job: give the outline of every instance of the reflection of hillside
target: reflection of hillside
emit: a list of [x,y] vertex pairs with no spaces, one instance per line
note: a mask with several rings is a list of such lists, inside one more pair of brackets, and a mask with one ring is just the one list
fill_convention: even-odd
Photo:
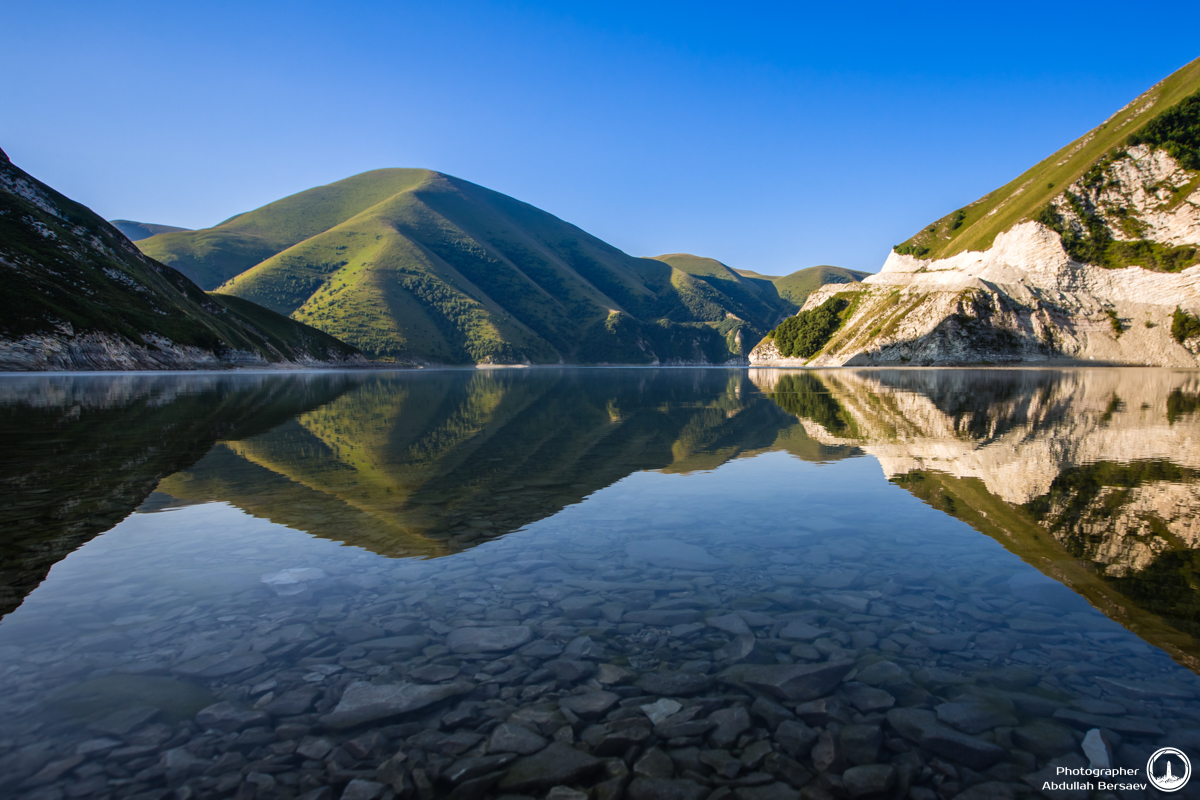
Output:
[[1200,592],[1192,576],[1200,572],[1200,420],[1196,413],[1200,374],[1159,370],[1001,371],[846,371],[796,374],[751,370],[751,379],[786,409],[796,413],[809,436],[828,445],[855,444],[878,459],[889,478],[932,505],[971,524],[1046,573],[1072,586],[1108,614],[1197,667],[1200,659]]
[[743,454],[783,448],[805,458],[824,460],[845,456],[850,448],[813,443],[790,417],[752,390],[741,373],[710,371],[543,371],[532,374],[504,371],[426,373],[398,380],[371,379],[336,400],[264,433],[224,444],[189,470],[163,481],[160,491],[187,500],[227,500],[256,515],[388,555],[436,554],[455,551],[550,515],[637,470],[656,469],[681,472],[713,468]]
[[333,399],[356,380],[353,374],[263,375],[196,374],[184,376],[10,376],[0,379],[0,439],[6,444],[0,454],[0,531],[0,615],[13,610],[59,559],[130,514],[150,494],[162,477],[195,462],[220,438],[254,434],[273,427],[299,413]]

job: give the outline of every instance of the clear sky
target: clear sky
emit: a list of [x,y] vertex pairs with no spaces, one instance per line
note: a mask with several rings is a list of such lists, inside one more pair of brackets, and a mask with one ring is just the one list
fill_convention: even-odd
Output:
[[435,2],[62,2],[6,3],[0,18],[0,146],[28,172],[107,217],[201,228],[294,192],[378,167],[427,167],[459,176],[541,207],[637,256],[687,251],[774,275],[825,262],[874,272],[893,246],[926,224],[989,191],[1100,122],[1142,91],[1200,54],[1200,2],[893,3],[569,3],[442,0]]

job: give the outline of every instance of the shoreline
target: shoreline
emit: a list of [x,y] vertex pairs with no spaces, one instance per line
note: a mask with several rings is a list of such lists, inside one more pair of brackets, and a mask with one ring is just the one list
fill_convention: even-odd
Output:
[[806,366],[682,364],[653,365],[591,364],[502,365],[344,366],[312,367],[303,366],[212,369],[116,370],[30,370],[26,371],[0,370],[0,378],[44,376],[87,376],[136,375],[156,376],[187,375],[270,375],[304,373],[352,373],[383,372],[410,373],[451,371],[455,372],[501,370],[661,370],[767,370],[817,372],[840,371],[919,371],[942,370],[1002,371],[1076,370],[1097,369],[1200,371],[1200,367],[1193,367],[1075,362],[1001,364],[918,365]]

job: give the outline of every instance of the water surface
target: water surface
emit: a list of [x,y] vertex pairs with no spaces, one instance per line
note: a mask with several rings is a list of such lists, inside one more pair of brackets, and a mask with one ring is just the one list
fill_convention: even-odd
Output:
[[781,798],[1026,796],[1057,771],[1105,761],[1140,769],[1161,745],[1200,755],[1197,541],[1200,537],[1200,374],[1169,370],[815,371],[627,370],[6,377],[0,380],[1,488],[0,790],[13,797],[545,797],[680,797]]

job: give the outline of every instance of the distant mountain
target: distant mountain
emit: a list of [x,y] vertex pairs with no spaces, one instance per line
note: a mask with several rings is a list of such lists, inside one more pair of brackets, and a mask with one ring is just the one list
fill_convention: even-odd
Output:
[[663,260],[634,257],[533,206],[457,178],[428,170],[385,168],[295,194],[202,231],[165,233],[139,242],[142,251],[185,272],[203,287],[250,300],[330,333],[378,359],[448,363],[744,363],[746,350],[789,309],[727,270],[700,275]]
[[[825,286],[812,294],[791,332],[804,328],[807,346],[794,352],[795,337],[768,337],[751,352],[751,363],[775,366],[902,364],[920,365],[1051,361],[1194,367],[1200,365],[1200,58],[1156,84],[1097,127],[990,194],[934,222],[894,249],[880,271],[855,287]],[[836,304],[837,324],[825,322]]]
[[158,234],[192,230],[174,226],[149,223],[145,223],[128,220],[118,219],[109,222],[132,241],[138,241]]
[[0,370],[217,368],[234,365],[262,365],[273,362],[344,363],[362,356],[331,336],[240,299],[209,296],[178,272],[146,257],[119,231],[85,207],[66,198],[19,169],[0,150],[0,267]]
[[856,271],[834,266],[819,265],[794,272],[786,276],[770,279],[781,296],[792,302],[799,308],[803,306],[809,295],[823,285],[830,284],[857,283],[869,277],[871,273]]

